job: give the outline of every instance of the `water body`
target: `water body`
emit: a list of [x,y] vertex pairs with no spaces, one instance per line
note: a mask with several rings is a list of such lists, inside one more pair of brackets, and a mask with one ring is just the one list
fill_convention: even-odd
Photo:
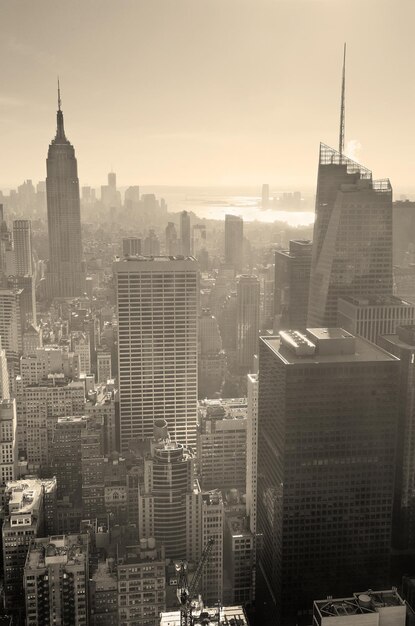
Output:
[[311,195],[303,200],[304,208],[300,210],[284,210],[273,206],[272,201],[270,208],[263,209],[261,205],[261,198],[249,191],[243,192],[218,190],[213,189],[179,188],[162,187],[149,189],[142,187],[142,193],[156,193],[157,197],[162,197],[166,200],[169,212],[178,212],[185,210],[192,212],[202,219],[224,220],[226,214],[240,215],[246,221],[257,221],[265,223],[272,223],[278,221],[283,222],[293,227],[313,225],[314,220],[314,201]]

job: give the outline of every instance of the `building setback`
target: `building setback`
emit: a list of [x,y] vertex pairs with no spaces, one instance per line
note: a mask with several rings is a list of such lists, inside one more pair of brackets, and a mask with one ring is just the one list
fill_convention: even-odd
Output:
[[259,379],[257,531],[262,534],[263,544],[259,561],[263,592],[265,588],[281,624],[296,624],[299,612],[311,607],[314,598],[329,595],[335,597],[346,590],[367,587],[371,584],[381,589],[387,581],[391,540],[395,466],[395,452],[398,418],[399,361],[392,355],[362,339],[354,337],[342,329],[307,329],[306,335],[295,331],[281,331],[280,336],[260,339]]
[[296,329],[305,329],[307,322],[308,298],[310,281],[312,242],[308,240],[290,240],[288,250],[276,250],[275,257],[274,300],[275,330],[295,328]]

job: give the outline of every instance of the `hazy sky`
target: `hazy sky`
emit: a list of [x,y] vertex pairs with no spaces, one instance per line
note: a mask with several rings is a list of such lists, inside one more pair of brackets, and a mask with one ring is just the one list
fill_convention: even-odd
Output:
[[260,186],[264,181],[280,188],[308,188],[315,184],[319,140],[337,146],[342,52],[343,42],[347,40],[346,139],[360,145],[358,160],[373,170],[375,177],[390,177],[396,193],[415,187],[414,109],[415,105],[415,0],[65,0],[0,0],[0,189],[30,178],[36,181],[45,177],[45,161],[48,144],[55,132],[56,76],[60,74],[66,134],[75,146],[81,184],[104,184],[107,172],[114,168],[120,185],[225,185]]

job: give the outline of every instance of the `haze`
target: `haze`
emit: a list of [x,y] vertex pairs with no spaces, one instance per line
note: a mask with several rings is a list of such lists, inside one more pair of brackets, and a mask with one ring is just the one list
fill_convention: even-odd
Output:
[[343,42],[347,41],[346,104],[346,142],[354,142],[356,157],[379,177],[389,176],[396,192],[412,190],[414,165],[413,138],[415,87],[415,60],[413,38],[415,7],[413,0],[97,0],[50,1],[2,0],[0,19],[0,85],[1,187],[14,186],[26,178],[44,180],[47,145],[55,133],[56,77],[60,75],[66,132],[76,149],[81,184],[101,185],[111,167],[117,172],[119,185],[231,185],[258,186],[265,182],[282,187],[313,188],[315,184],[319,141],[337,146],[342,52]]

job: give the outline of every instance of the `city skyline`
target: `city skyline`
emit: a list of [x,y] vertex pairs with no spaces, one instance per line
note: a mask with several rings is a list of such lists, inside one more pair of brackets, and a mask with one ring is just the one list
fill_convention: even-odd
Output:
[[[123,3],[123,11],[104,1],[96,12],[96,2],[77,3],[77,11],[46,1],[36,8],[35,29],[28,28],[17,19],[18,6],[7,6],[3,12],[0,49],[5,62],[0,74],[5,88],[0,98],[0,128],[3,139],[3,156],[22,146],[18,173],[15,159],[1,158],[4,186],[14,186],[22,177],[44,180],[41,156],[51,131],[50,110],[54,106],[56,74],[61,75],[63,103],[68,114],[70,135],[78,150],[82,184],[99,185],[107,171],[117,170],[120,187],[137,182],[147,185],[232,186],[258,186],[267,181],[274,186],[293,186],[307,189],[316,186],[315,158],[320,141],[337,146],[343,40],[348,42],[348,66],[346,92],[346,153],[364,164],[370,162],[377,178],[388,174],[397,193],[411,191],[413,160],[405,134],[410,126],[413,87],[398,68],[406,67],[409,75],[415,62],[408,31],[415,9],[409,1],[401,1],[399,13],[393,13],[396,4],[387,0],[348,3],[346,12],[336,2],[295,0],[291,2],[212,2],[207,6],[184,0],[170,5],[164,1]],[[34,8],[24,0],[20,4],[29,19]],[[212,47],[210,31],[214,31],[216,46]],[[392,27],[399,15],[399,30]],[[383,147],[379,151],[379,128]],[[70,36],[76,26],[77,38]],[[113,44],[106,45],[111,34]],[[66,29],[58,28],[64,20]],[[392,117],[392,103],[397,107]]]

